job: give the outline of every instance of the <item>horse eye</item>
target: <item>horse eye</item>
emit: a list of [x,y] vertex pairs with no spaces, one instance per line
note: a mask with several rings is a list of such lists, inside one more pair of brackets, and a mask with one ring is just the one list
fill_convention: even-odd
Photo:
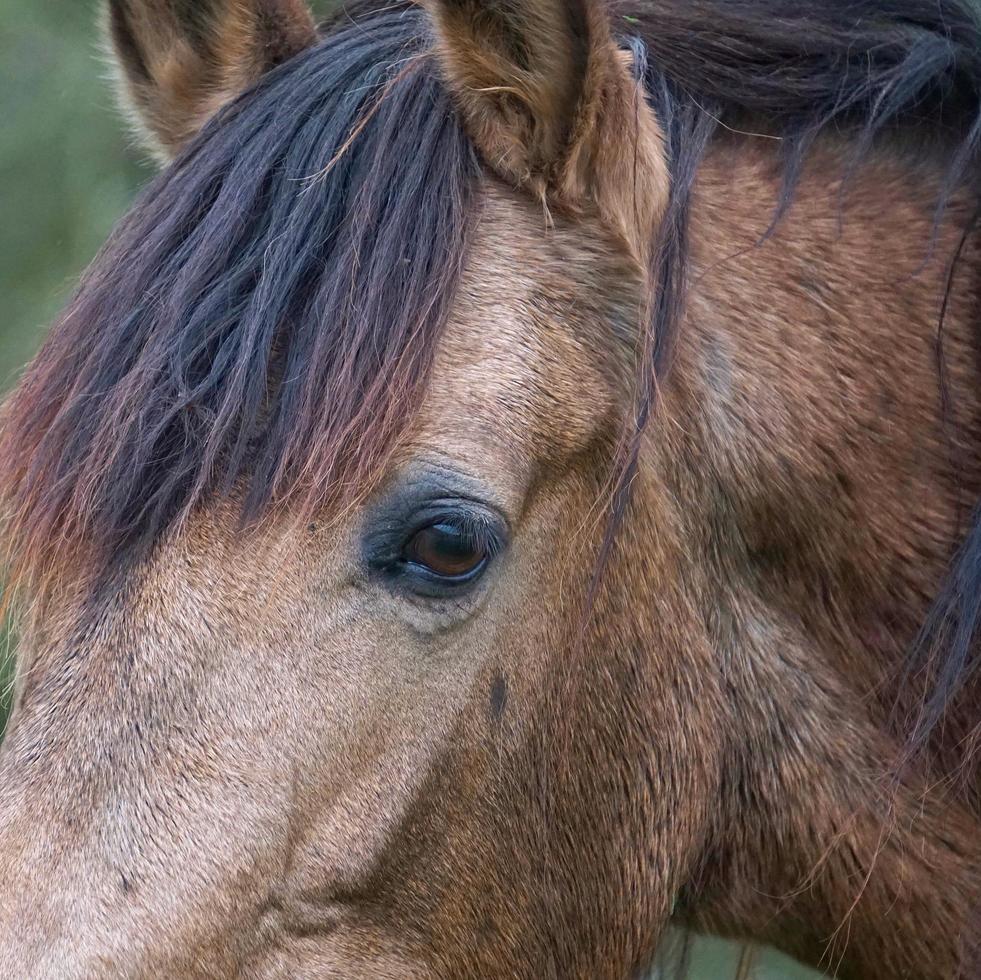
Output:
[[418,566],[441,579],[463,581],[470,579],[482,570],[488,559],[488,548],[472,534],[444,522],[425,527],[415,533],[403,547],[402,560],[407,564]]

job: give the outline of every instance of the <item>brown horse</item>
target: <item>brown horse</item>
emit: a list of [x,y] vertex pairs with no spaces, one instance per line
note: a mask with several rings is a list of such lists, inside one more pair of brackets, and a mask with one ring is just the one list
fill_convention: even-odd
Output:
[[972,0],[664,0],[617,6],[597,0],[387,0],[346,11],[319,32],[299,0],[111,0],[108,24],[128,105],[169,163],[121,224],[3,410],[0,486],[23,638],[15,708],[0,760],[0,977],[625,977],[649,964],[667,921],[772,943],[843,978],[972,977],[981,895],[976,624],[981,606],[981,533],[969,514],[981,491],[981,245],[977,236],[981,21]]

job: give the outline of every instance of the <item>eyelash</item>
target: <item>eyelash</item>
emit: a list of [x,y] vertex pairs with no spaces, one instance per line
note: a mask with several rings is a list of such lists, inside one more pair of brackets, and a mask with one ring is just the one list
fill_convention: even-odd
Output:
[[403,548],[411,541],[414,536],[429,527],[437,525],[444,525],[452,528],[465,536],[469,544],[485,552],[488,561],[496,557],[504,550],[504,542],[498,530],[487,519],[475,514],[456,511],[451,513],[434,513],[410,532],[403,542]]

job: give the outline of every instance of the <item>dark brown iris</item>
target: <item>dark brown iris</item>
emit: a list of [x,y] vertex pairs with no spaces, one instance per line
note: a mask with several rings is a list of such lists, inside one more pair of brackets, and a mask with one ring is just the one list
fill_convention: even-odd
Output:
[[460,529],[447,524],[435,524],[419,530],[406,544],[403,555],[405,561],[422,567],[434,574],[447,579],[464,578],[476,571],[487,558],[486,549],[473,536]]

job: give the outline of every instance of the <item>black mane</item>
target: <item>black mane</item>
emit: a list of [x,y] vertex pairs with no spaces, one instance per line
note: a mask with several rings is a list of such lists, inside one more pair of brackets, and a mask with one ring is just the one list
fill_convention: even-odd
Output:
[[139,558],[172,523],[207,495],[227,494],[245,482],[244,518],[257,518],[270,506],[289,503],[308,513],[340,503],[371,483],[425,383],[437,338],[459,278],[478,165],[427,51],[424,15],[418,8],[399,7],[342,28],[276,70],[221,112],[141,196],[96,260],[9,403],[0,427],[1,495],[12,514],[13,566],[41,581],[67,564],[101,571],[128,551]]

